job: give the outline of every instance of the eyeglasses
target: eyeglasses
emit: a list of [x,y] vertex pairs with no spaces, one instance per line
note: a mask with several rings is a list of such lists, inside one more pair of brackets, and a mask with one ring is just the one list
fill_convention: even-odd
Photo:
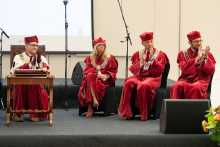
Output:
[[195,43],[197,43],[195,44],[201,43],[204,41],[202,40],[198,40],[194,41],[190,41]]
[[102,47],[100,46],[105,46],[105,44],[98,44],[97,46]]
[[31,45],[33,47],[38,47],[38,45],[34,44],[28,44],[26,45]]

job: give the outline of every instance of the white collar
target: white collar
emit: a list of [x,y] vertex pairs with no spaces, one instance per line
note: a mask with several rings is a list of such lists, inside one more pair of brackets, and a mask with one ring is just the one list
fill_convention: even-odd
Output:
[[191,46],[191,50],[195,53],[196,50],[193,50]]
[[25,54],[26,54],[30,57],[34,57],[28,53],[27,52],[26,50]]

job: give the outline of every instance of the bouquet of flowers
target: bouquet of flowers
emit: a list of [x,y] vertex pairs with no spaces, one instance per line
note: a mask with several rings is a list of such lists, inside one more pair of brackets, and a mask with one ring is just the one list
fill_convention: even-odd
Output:
[[207,123],[204,119],[202,122],[202,126],[204,131],[207,132],[208,132],[209,129],[213,134],[211,138],[214,141],[218,141],[218,146],[220,146],[220,104],[218,107],[213,110],[212,106],[211,105],[210,110],[205,111],[210,113],[204,116],[208,119],[208,121]]

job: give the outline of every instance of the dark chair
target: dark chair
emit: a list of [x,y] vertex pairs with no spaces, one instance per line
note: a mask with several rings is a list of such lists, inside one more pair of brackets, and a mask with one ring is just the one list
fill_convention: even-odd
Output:
[[[212,86],[211,82],[212,84],[213,74],[210,78],[210,80],[208,88],[206,92],[207,92],[207,99],[210,100],[211,90],[211,84]],[[210,102],[211,104],[211,101]]]
[[[104,115],[105,117],[111,113],[113,113],[118,114],[117,103],[116,104],[115,93],[115,83],[109,86],[106,86],[106,89],[105,94],[101,103],[98,109],[98,110],[95,108],[93,109],[95,113],[96,112],[104,111]],[[79,116],[85,112],[87,112],[88,108],[88,106],[84,107],[83,108],[80,104],[79,109]]]
[[[150,116],[153,115],[153,119],[157,119],[160,115],[163,99],[167,99],[166,94],[167,79],[170,68],[170,64],[168,61],[167,64],[165,66],[164,71],[162,75],[161,84],[160,88],[156,89],[156,93],[154,99],[154,105],[148,117],[152,117]],[[137,86],[136,84],[135,87],[134,86],[133,91],[131,97],[130,103],[133,115],[134,118],[136,116],[134,115],[139,115],[140,113],[140,112],[139,108],[135,108],[134,103],[135,105],[134,100],[134,91],[136,90]]]

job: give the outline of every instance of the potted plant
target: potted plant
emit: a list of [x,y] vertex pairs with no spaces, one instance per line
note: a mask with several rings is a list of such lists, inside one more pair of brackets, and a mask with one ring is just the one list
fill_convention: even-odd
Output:
[[207,120],[203,120],[202,123],[203,130],[206,132],[208,132],[209,129],[213,134],[211,138],[214,141],[218,141],[217,145],[220,146],[220,104],[218,107],[213,110],[212,106],[211,105],[210,110],[205,111],[208,112],[210,112],[206,115],[205,116],[208,120],[208,122],[205,121]]

